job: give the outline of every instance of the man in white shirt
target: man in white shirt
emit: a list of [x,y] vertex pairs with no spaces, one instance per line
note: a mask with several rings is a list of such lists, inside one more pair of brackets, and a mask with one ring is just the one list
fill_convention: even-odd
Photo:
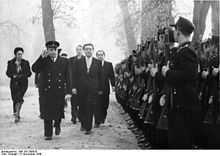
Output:
[[72,92],[78,96],[79,108],[79,114],[81,122],[81,131],[86,131],[85,134],[90,134],[92,129],[93,117],[95,114],[98,96],[102,95],[101,86],[101,62],[92,56],[94,51],[94,47],[93,44],[89,43],[83,46],[83,50],[85,54],[85,57],[81,59],[77,60],[76,65],[75,75],[72,79]]

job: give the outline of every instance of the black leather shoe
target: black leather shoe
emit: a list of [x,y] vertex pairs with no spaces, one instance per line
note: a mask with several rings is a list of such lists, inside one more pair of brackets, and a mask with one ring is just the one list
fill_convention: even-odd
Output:
[[101,125],[96,123],[94,126],[94,128],[99,128],[100,126]]
[[85,128],[84,129],[81,125],[80,131],[86,131]]
[[52,136],[45,136],[45,140],[52,140]]
[[55,135],[60,135],[61,129],[60,127],[55,127]]
[[74,125],[75,124],[77,123],[76,119],[71,119],[71,121]]
[[20,121],[19,115],[18,117],[16,114],[14,122],[17,123]]
[[87,130],[85,133],[85,135],[90,135],[92,133],[91,130]]

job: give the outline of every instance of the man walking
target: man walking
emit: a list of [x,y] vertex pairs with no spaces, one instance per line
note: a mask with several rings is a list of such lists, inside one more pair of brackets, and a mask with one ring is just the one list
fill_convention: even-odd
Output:
[[[96,108],[98,96],[102,94],[101,89],[101,62],[93,57],[94,48],[93,44],[89,43],[83,46],[83,49],[85,53],[85,57],[77,61],[76,70],[76,77],[72,79],[73,88],[72,90],[73,94],[77,94],[78,95],[79,103],[79,111],[81,123],[81,131],[85,131],[85,135],[91,134],[94,112]],[[77,86],[76,83],[76,79],[77,81]]]
[[[70,69],[70,73],[71,79],[75,77],[76,75],[76,65],[77,61],[83,58],[84,57],[82,53],[83,49],[82,50],[82,45],[78,45],[76,48],[76,56],[70,58],[69,61]],[[78,97],[75,93],[74,95],[74,91],[73,89],[73,94],[71,100],[71,120],[73,124],[76,124],[77,122],[77,118],[78,118],[80,122],[79,110],[79,106]],[[76,84],[74,85],[77,85],[78,80],[76,78]],[[76,88],[78,88],[77,86]]]
[[105,61],[105,52],[102,50],[98,50],[96,54],[97,58],[102,62],[102,86],[101,91],[102,89],[103,94],[99,96],[99,102],[98,106],[100,107],[100,112],[98,112],[99,116],[99,122],[94,126],[99,127],[100,124],[104,124],[104,123],[106,119],[107,114],[107,110],[109,106],[109,100],[110,88],[110,84],[111,82],[112,90],[115,91],[115,77],[112,63],[107,61]]
[[46,46],[47,50],[45,50],[32,66],[32,70],[36,73],[40,73],[40,84],[39,92],[41,100],[40,101],[43,112],[41,112],[42,114],[42,119],[44,119],[44,130],[45,140],[50,140],[52,139],[53,131],[53,125],[55,128],[55,133],[56,135],[60,135],[61,129],[60,125],[62,117],[63,119],[64,117],[64,112],[65,100],[70,100],[71,96],[70,93],[71,93],[69,88],[70,84],[70,80],[68,68],[68,63],[67,59],[63,58],[58,55],[58,51],[57,48],[59,47],[59,43],[56,41],[47,41]]

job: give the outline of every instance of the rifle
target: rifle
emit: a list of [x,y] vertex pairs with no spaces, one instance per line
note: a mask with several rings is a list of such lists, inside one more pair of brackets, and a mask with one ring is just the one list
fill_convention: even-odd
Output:
[[215,97],[211,96],[210,96],[208,104],[208,109],[205,115],[203,123],[206,124],[214,124],[215,120],[214,122],[214,113],[215,107],[214,106],[214,102],[213,98]]
[[[171,107],[173,106],[173,99],[172,88],[169,87],[166,83],[166,81],[163,87],[163,90],[164,92],[160,98],[163,97],[164,94],[165,98],[164,96],[165,100],[165,104],[163,105],[161,105],[161,110],[157,125],[157,128],[160,129],[164,130],[168,130],[168,114],[169,110],[168,112],[169,102]],[[170,59],[171,59],[169,43],[170,41],[169,37],[170,39],[169,32],[168,31],[165,31],[165,35],[164,39],[165,38],[164,42],[165,46],[164,47],[165,62],[169,67],[170,65]]]
[[220,125],[220,103],[219,105],[220,101],[218,101],[219,109],[218,116],[217,114],[216,124]]
[[[155,106],[156,102],[155,98],[157,97],[157,93],[156,82],[155,77],[153,77],[150,75],[149,74],[149,79],[148,81],[149,85],[148,83],[150,90],[149,88],[148,96],[149,94],[148,98],[148,102],[149,108],[146,114],[144,121],[145,124],[149,124],[154,125],[156,121],[155,120],[155,109],[154,104]],[[154,42],[156,41],[152,41],[150,44],[149,48],[151,57],[152,63],[154,67],[157,66],[157,61],[158,63],[157,59],[158,57],[157,52],[155,47],[157,43]]]

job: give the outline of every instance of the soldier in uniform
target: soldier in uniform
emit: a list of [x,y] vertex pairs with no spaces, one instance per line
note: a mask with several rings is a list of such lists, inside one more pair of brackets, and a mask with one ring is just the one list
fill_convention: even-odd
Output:
[[98,50],[96,53],[97,58],[102,62],[102,89],[103,93],[100,97],[99,105],[100,111],[98,113],[100,118],[99,121],[101,123],[96,123],[95,127],[99,127],[99,124],[104,124],[105,121],[107,116],[107,110],[109,106],[109,102],[110,86],[109,82],[110,82],[112,86],[112,90],[115,91],[115,77],[112,63],[104,60],[105,54],[106,53],[102,50]]
[[[218,117],[220,112],[219,107],[219,66],[220,68],[219,61],[219,36],[213,36],[212,39],[210,48],[211,56],[209,62],[209,71],[210,75],[209,82],[209,88],[208,103],[209,107],[207,110],[207,114],[208,120],[211,120],[210,127],[207,136],[208,134],[208,148],[214,148],[219,149],[220,147],[220,142],[219,131],[220,129],[218,121],[219,120]],[[209,114],[210,111],[210,116]]]
[[60,125],[62,117],[63,119],[64,117],[64,107],[66,102],[64,101],[70,100],[71,97],[70,90],[68,87],[70,83],[70,80],[68,68],[68,63],[67,59],[60,57],[58,54],[57,48],[59,47],[59,43],[56,41],[47,41],[46,46],[47,50],[44,50],[40,57],[38,58],[34,64],[33,63],[32,70],[36,73],[40,73],[40,86],[39,90],[41,101],[40,99],[42,110],[43,110],[42,115],[43,120],[44,118],[44,130],[45,140],[51,140],[53,135],[53,125],[55,128],[55,133],[56,135],[60,135],[61,129]]
[[[79,106],[78,100],[77,96],[78,97],[75,93],[74,89],[72,92],[73,94],[72,93],[71,104],[71,120],[73,124],[76,124],[77,122],[77,118],[78,118],[80,122]],[[78,45],[76,48],[76,56],[70,58],[69,61],[70,68],[70,72],[71,80],[75,75],[76,70],[75,67],[76,69],[76,64],[77,60],[79,60],[84,57],[82,53],[82,45]],[[76,86],[78,80],[76,80]],[[72,83],[71,86],[73,85]]]
[[188,20],[182,17],[180,17],[175,25],[173,25],[175,28],[175,37],[179,44],[179,47],[173,63],[173,69],[169,69],[169,67],[165,66],[162,67],[162,73],[166,80],[168,84],[172,87],[173,91],[173,106],[171,106],[169,114],[169,120],[168,143],[170,148],[185,149],[190,149],[195,143],[195,135],[199,132],[198,128],[200,127],[199,122],[200,124],[200,117],[201,109],[199,105],[197,93],[196,86],[198,67],[198,63],[197,56],[194,51],[190,47],[190,34],[194,31],[194,27],[192,23]]
[[15,123],[19,122],[20,120],[20,112],[22,105],[24,101],[23,98],[26,91],[28,87],[28,77],[32,76],[31,75],[31,72],[29,62],[26,60],[22,58],[22,56],[24,52],[23,48],[19,47],[17,47],[14,49],[14,53],[15,57],[12,60],[8,61],[8,64],[6,73],[9,78],[11,78],[10,85],[11,92],[11,96],[13,101],[13,111],[15,118]]

